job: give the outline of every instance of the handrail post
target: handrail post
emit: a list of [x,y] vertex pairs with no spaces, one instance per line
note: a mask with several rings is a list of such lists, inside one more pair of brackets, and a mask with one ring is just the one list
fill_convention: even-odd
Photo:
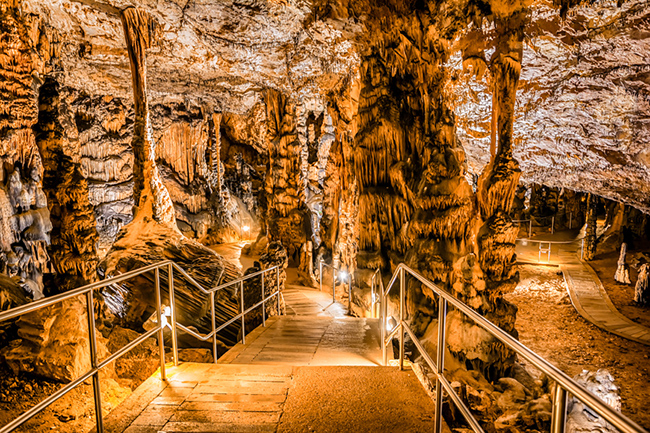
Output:
[[550,433],[564,433],[565,429],[566,419],[567,393],[565,389],[560,386],[557,382],[554,394],[553,405],[551,429]]
[[261,273],[261,293],[262,299],[261,297],[262,303],[262,317],[263,327],[266,327],[266,323],[265,302],[265,273]]
[[551,234],[554,234],[554,228],[555,216],[552,216],[551,232]]
[[333,280],[332,287],[332,300],[334,304],[336,301],[335,295],[336,283],[336,270],[334,266],[332,266],[332,282]]
[[352,316],[352,274],[353,273],[349,272],[349,282],[348,287],[349,285],[348,296],[348,315]]
[[570,212],[569,215],[569,228],[571,231],[572,227],[572,212]]
[[178,366],[178,347],[177,336],[176,321],[175,302],[174,285],[173,266],[171,262],[168,265],[168,283],[170,304],[171,320],[171,334],[173,354],[174,366]]
[[279,269],[279,265],[277,265],[276,270],[276,274],[277,294],[277,315],[280,316],[280,288]]
[[370,308],[371,318],[375,318],[374,311],[374,281],[376,273],[371,277],[371,297]]
[[161,380],[165,381],[166,379],[165,357],[164,338],[164,328],[162,322],[162,308],[161,304],[160,281],[160,275],[159,268],[156,268],[154,272],[155,274],[155,286],[156,304],[156,308],[157,322],[159,327],[158,340],[160,356],[160,362]]
[[445,351],[446,327],[447,301],[440,296],[439,297],[438,332],[437,362],[436,363],[437,370],[436,391],[435,426],[434,433],[441,433],[442,429],[442,414],[443,392],[442,383],[440,379],[444,374],[444,357]]
[[583,260],[584,260],[584,236],[581,241],[581,252],[580,259]]
[[387,302],[384,289],[383,284],[380,287],[381,292],[380,297],[380,306],[379,319],[381,340],[383,365],[386,366],[387,364],[387,350],[386,346],[387,316],[387,308],[386,306]]
[[399,353],[399,364],[400,370],[404,370],[404,353],[405,355],[404,346],[404,314],[405,292],[405,271],[403,267],[400,271],[400,324]]
[[[91,368],[96,369],[97,367],[97,351],[96,334],[94,313],[93,290],[91,289],[86,292],[88,328]],[[97,370],[92,376],[93,392],[95,407],[97,433],[103,433],[103,423],[99,374]]]
[[532,219],[533,218],[529,219],[529,224],[528,237],[531,238],[532,236]]
[[215,292],[211,290],[210,294],[211,310],[211,323],[213,336],[212,340],[213,346],[213,359],[215,364],[217,364],[218,355],[217,350],[217,344],[216,325],[215,302]]
[[319,286],[321,293],[322,291],[323,271],[323,259],[319,260]]
[[245,309],[244,294],[244,288],[243,281],[240,281],[241,306],[241,322],[242,340],[242,344],[246,344],[245,337],[245,317],[244,313]]

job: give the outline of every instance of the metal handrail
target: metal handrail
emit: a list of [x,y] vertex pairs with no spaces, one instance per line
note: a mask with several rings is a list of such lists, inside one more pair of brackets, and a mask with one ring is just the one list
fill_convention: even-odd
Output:
[[[383,292],[383,280],[381,274],[381,268],[378,268],[373,274],[371,278],[371,304],[370,309],[372,318],[378,318],[379,314],[379,310],[375,315],[375,305],[379,306],[380,302],[379,293]],[[379,282],[379,286],[380,291],[375,289],[375,281],[378,277]]]
[[[278,314],[280,314],[280,294],[279,265],[247,275],[230,282],[206,289],[177,264],[169,259],[137,269],[54,296],[17,307],[0,313],[0,322],[12,319],[78,296],[85,295],[91,365],[91,369],[52,394],[4,426],[0,427],[0,433],[10,433],[85,381],[92,378],[97,433],[104,432],[99,377],[99,370],[127,353],[153,335],[158,334],[161,380],[167,380],[165,367],[164,328],[161,298],[160,279],[160,269],[166,267],[168,271],[168,277],[170,305],[170,326],[172,334],[172,345],[174,364],[178,365],[177,327],[202,341],[212,338],[214,363],[217,363],[217,333],[240,318],[242,322],[242,342],[245,343],[245,315],[262,305],[263,326],[266,326],[266,314],[265,303],[277,295]],[[157,326],[135,339],[101,362],[97,358],[97,346],[94,311],[94,291],[132,278],[150,271],[155,273],[154,282],[155,286]],[[176,322],[174,294],[174,269],[200,291],[210,295],[212,330],[207,336],[203,336]],[[240,283],[241,305],[240,313],[232,319],[217,328],[215,312],[215,292]],[[262,275],[262,301],[246,309],[244,304],[243,281]],[[268,296],[264,297],[264,274],[275,270],[276,290]]]
[[[571,394],[608,422],[624,433],[647,433],[646,430],[624,415],[617,412],[593,394],[550,363],[529,349],[514,338],[461,301],[437,286],[414,270],[402,263],[396,269],[386,291],[381,294],[380,325],[383,330],[387,325],[387,295],[395,282],[399,277],[400,295],[400,319],[393,332],[399,327],[400,370],[404,368],[404,334],[408,333],[426,362],[436,374],[435,433],[440,433],[442,426],[442,394],[443,390],[450,396],[475,433],[484,433],[478,422],[444,376],[444,356],[446,333],[446,319],[448,303],[464,314],[506,346],[533,365],[556,383],[553,402],[553,409],[551,425],[551,433],[564,433],[566,418],[567,394]],[[406,321],[405,308],[406,274],[408,273],[437,294],[439,301],[437,361],[433,361]],[[382,335],[382,345],[384,349],[393,339],[394,332],[386,338]],[[384,355],[384,363],[386,366],[387,360]]]
[[[573,244],[579,241],[581,241],[580,259],[583,260],[584,258],[584,250],[585,236],[572,240],[568,241],[563,241],[543,240],[537,239],[519,238],[515,239],[515,242],[535,242],[539,243],[539,256],[541,259],[541,253],[543,252],[548,253],[548,257],[547,261],[550,261],[550,253],[551,245],[556,244]],[[549,247],[548,251],[542,248],[542,244],[549,244]],[[540,260],[538,257],[538,263]]]

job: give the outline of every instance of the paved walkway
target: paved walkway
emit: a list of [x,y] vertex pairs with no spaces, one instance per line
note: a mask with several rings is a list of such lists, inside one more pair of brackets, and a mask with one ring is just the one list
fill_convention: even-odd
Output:
[[[588,263],[580,260],[580,240],[572,243],[551,244],[550,261],[547,254],[542,254],[539,262],[539,243],[530,241],[517,243],[517,255],[520,263],[545,264],[559,266],[564,275],[571,301],[576,310],[586,319],[595,325],[604,330],[630,340],[645,344],[650,346],[650,328],[644,326],[634,322],[621,314],[612,303],[596,273]],[[571,232],[559,232],[552,236],[548,235],[536,239],[559,241],[568,241],[577,239],[577,231]]]
[[302,367],[278,365],[265,365],[205,364],[185,363],[169,370],[169,381],[163,382],[154,374],[105,419],[105,431],[110,433],[243,432],[349,432],[370,433],[394,431],[418,433],[433,430],[434,405],[412,371],[400,371],[394,367],[362,367],[338,366]]
[[413,371],[379,366],[381,355],[379,340],[378,320],[345,317],[346,307],[338,303],[332,303],[330,293],[289,284],[283,293],[287,308],[287,315],[268,319],[265,327],[259,327],[246,336],[246,345],[238,344],[220,358],[218,365],[186,363],[168,369],[168,382],[160,381],[158,373],[151,377],[105,419],[105,431],[130,433],[187,432],[366,432],[395,431],[416,433],[433,430],[434,405]]

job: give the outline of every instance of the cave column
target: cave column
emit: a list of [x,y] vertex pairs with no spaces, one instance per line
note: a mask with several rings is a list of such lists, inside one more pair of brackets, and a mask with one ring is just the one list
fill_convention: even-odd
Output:
[[593,260],[596,254],[597,232],[597,207],[598,197],[590,193],[587,198],[587,208],[586,223],[584,245],[584,260]]
[[121,15],[130,62],[132,74],[135,113],[134,132],[132,144],[134,155],[134,165],[133,169],[134,185],[135,218],[140,213],[153,216],[156,221],[175,226],[175,213],[173,204],[156,165],[156,144],[153,138],[147,94],[146,65],[146,49],[150,48],[157,35],[157,24],[147,13],[133,7],[123,10]]
[[298,137],[297,126],[296,103],[276,90],[269,89],[266,93],[267,121],[269,140],[269,160],[265,186],[267,205],[266,221],[269,241],[280,241],[286,249],[290,265],[298,267],[300,275],[306,283],[316,285],[310,271],[309,254],[304,253],[311,238],[311,216],[305,200],[306,174],[303,169],[304,148]]
[[[496,129],[496,152],[478,180],[478,202],[481,219],[483,223],[478,232],[478,259],[484,274],[485,289],[482,294],[483,302],[482,310],[486,318],[513,335],[517,335],[515,328],[516,307],[503,299],[503,295],[513,290],[520,279],[515,266],[516,261],[515,242],[519,231],[517,226],[512,223],[511,212],[521,174],[518,163],[513,157],[512,143],[516,96],[523,54],[523,28],[515,26],[517,22],[522,22],[521,18],[516,14],[506,19],[496,21],[497,41],[491,63],[493,98],[493,116],[497,118],[493,125]],[[491,371],[501,373],[511,365],[515,357],[514,353],[499,343],[493,341],[490,357]]]

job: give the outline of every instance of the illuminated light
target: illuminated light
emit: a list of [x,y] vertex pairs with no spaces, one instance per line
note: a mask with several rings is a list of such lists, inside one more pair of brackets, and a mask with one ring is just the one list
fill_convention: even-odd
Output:
[[348,277],[348,273],[345,271],[340,271],[339,274],[339,279],[342,281],[346,281],[347,277]]
[[527,246],[527,242],[526,240],[522,240],[522,246]]
[[169,326],[171,329],[171,326],[168,321],[167,317],[171,316],[171,309],[169,306],[165,306],[163,310],[163,314],[161,316],[161,325],[163,329],[165,326]]
[[242,230],[246,232],[248,232],[250,229],[251,228],[247,225],[246,225],[242,227]]
[[397,324],[397,323],[393,317],[389,317],[386,323],[386,329],[389,333],[394,329]]

